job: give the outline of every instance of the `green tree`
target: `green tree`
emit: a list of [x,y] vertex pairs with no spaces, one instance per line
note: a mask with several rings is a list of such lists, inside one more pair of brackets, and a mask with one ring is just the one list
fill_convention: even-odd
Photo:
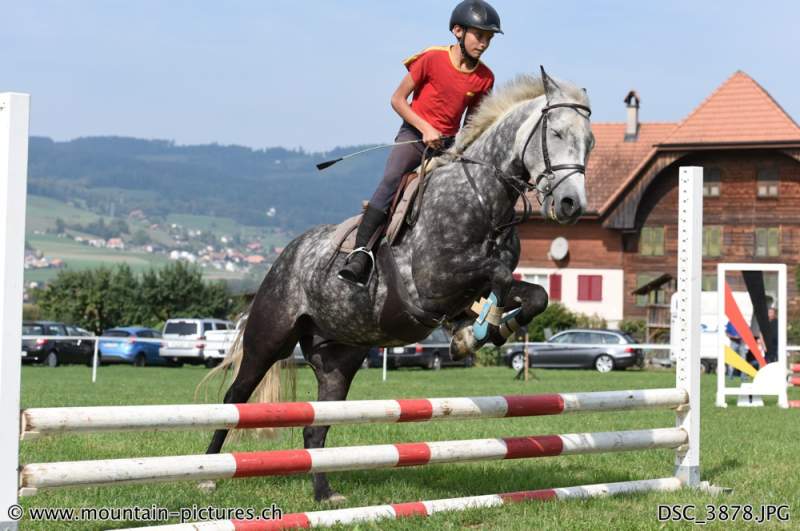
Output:
[[220,282],[206,284],[203,280],[200,270],[181,261],[177,261],[158,270],[150,270],[143,274],[141,282],[141,292],[151,312],[150,319],[160,323],[172,317],[187,316],[206,316],[226,318],[233,308],[233,301],[224,283]]
[[545,311],[538,315],[529,323],[528,328],[529,337],[531,341],[545,341],[545,329],[550,329],[553,333],[576,326],[577,320],[577,316],[562,304],[557,302],[551,302],[545,310]]
[[131,238],[130,243],[137,246],[141,246],[149,244],[151,241],[151,239],[147,232],[142,229],[137,229],[133,234]]

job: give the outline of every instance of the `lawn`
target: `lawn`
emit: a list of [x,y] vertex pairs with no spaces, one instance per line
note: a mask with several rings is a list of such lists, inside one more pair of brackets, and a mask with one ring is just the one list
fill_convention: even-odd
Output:
[[[359,525],[360,529],[637,529],[686,528],[687,524],[662,524],[657,521],[658,504],[696,504],[698,516],[705,514],[704,504],[789,504],[793,520],[800,518],[800,478],[796,464],[800,426],[800,410],[780,410],[769,400],[767,408],[714,408],[715,377],[702,377],[702,476],[716,485],[734,488],[734,493],[716,496],[690,490],[669,493],[648,493],[611,498],[544,503],[532,502],[493,508],[435,515],[427,520],[408,519]],[[358,506],[670,476],[675,453],[670,450],[647,451],[508,461],[492,461],[329,474],[333,487],[348,498],[345,506]],[[513,380],[511,369],[495,367],[434,371],[410,370],[391,371],[387,382],[382,383],[380,369],[361,370],[350,392],[351,399],[488,395],[674,387],[674,372],[629,370],[602,375],[591,371],[538,370],[535,379],[526,383]],[[216,492],[201,493],[192,482],[53,490],[23,500],[24,507],[123,507],[155,505],[173,510],[192,506],[260,509],[274,503],[287,513],[329,508],[314,502],[309,478],[303,475],[220,481]],[[165,368],[101,367],[97,384],[91,385],[89,369],[78,365],[55,368],[27,367],[23,368],[22,407],[83,405],[192,403],[195,386],[207,371],[199,367]],[[666,427],[674,425],[673,412],[653,410],[541,417],[401,424],[336,426],[329,432],[328,447],[340,446]],[[22,463],[202,453],[209,441],[210,431],[119,433],[60,436],[22,443]],[[302,448],[302,429],[286,429],[281,437],[267,441],[249,438],[226,445],[226,451]],[[96,522],[66,523],[22,521],[22,529],[42,530],[65,529],[94,530],[148,525],[144,522]],[[314,400],[317,388],[310,369],[298,370],[298,400]],[[738,523],[724,527],[749,528],[756,526]],[[798,390],[792,388],[790,398],[800,398]],[[780,528],[798,527],[790,523]]]

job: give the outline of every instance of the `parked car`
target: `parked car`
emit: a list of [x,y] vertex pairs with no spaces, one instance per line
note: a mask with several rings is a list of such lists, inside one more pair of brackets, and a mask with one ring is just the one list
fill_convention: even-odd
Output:
[[[593,368],[600,372],[609,372],[615,369],[620,369],[643,364],[643,351],[626,345],[637,343],[629,334],[618,330],[572,329],[556,334],[544,343],[528,343],[529,366],[539,368]],[[515,370],[524,368],[524,355],[523,344],[515,343],[504,349],[503,354],[504,363]]]
[[206,345],[206,333],[215,330],[229,330],[235,327],[230,321],[211,318],[177,318],[168,320],[165,324],[162,335],[164,341],[160,353],[161,357],[166,358],[175,363],[205,364],[209,367],[218,363],[218,356],[209,356],[205,349]]
[[236,336],[244,329],[247,321],[247,315],[245,314],[237,320],[236,325],[228,329],[219,329],[206,332],[205,335],[206,340],[205,349],[206,363],[209,367],[220,363],[225,356],[235,340]]
[[[165,365],[169,363],[166,359],[162,358],[159,354],[161,343],[152,340],[161,339],[162,335],[159,331],[142,327],[119,327],[102,332],[104,339],[100,339],[98,356],[102,362],[116,362],[129,363],[139,367],[150,365]],[[142,341],[144,339],[152,341]]]
[[[453,360],[450,355],[450,336],[444,329],[440,328],[433,331],[431,335],[417,343],[400,347],[387,347],[387,368],[394,368],[412,366],[417,366],[427,369],[437,370],[445,366],[455,366],[470,367],[474,365],[474,357],[470,356],[460,360]],[[368,360],[368,367],[383,367],[382,352],[378,349],[373,349],[370,353]]]
[[23,363],[45,363],[52,368],[61,364],[70,363],[89,363],[93,355],[94,345],[94,340],[89,339],[85,340],[50,339],[46,337],[32,338],[26,339],[26,336],[92,336],[89,332],[74,326],[50,321],[24,321],[22,328],[22,347],[21,351]]

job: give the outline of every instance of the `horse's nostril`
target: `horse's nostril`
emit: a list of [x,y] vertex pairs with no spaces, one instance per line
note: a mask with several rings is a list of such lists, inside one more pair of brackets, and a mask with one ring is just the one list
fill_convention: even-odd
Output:
[[576,202],[572,198],[566,197],[561,200],[561,211],[565,217],[571,217],[575,212],[577,208]]

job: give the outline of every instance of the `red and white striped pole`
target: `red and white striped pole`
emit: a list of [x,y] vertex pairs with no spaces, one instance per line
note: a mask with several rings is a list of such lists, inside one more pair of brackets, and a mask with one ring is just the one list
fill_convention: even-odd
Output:
[[389,422],[410,422],[486,418],[520,417],[582,412],[611,411],[650,408],[677,408],[689,402],[685,390],[671,388],[667,389],[504,396],[315,402],[148,406],[77,407],[27,409],[22,412],[23,439],[32,439],[42,435],[58,433],[139,430],[145,429],[168,430],[174,429],[261,428]]
[[[427,517],[440,512],[458,511],[477,508],[490,508],[512,503],[594,497],[627,493],[651,491],[672,491],[680,489],[682,484],[677,478],[670,477],[657,479],[546,489],[405,503],[311,512],[287,514],[278,519],[246,520],[225,520],[158,526],[139,528],[155,531],[273,531],[287,529],[326,527],[416,516]],[[134,531],[130,529],[121,531]]]
[[312,449],[282,450],[199,455],[27,464],[20,471],[21,495],[34,495],[41,489],[63,487],[157,482],[164,481],[238,478],[413,466],[443,463],[528,458],[678,447],[687,444],[687,433],[679,427],[641,430],[430,442]]

